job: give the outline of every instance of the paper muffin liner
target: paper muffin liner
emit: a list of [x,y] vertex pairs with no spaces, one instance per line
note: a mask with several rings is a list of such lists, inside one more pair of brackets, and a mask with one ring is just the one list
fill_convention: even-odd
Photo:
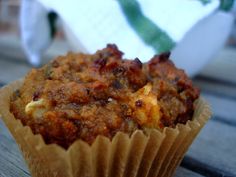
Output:
[[29,126],[23,126],[20,120],[16,119],[9,109],[10,105],[10,97],[15,90],[21,86],[22,80],[11,83],[0,90],[0,111],[4,122],[16,140],[18,145],[21,150],[26,162],[33,177],[122,177],[157,177],[168,177],[173,175],[177,166],[179,165],[185,153],[188,149],[192,142],[206,122],[210,118],[211,112],[208,104],[201,98],[196,101],[196,109],[192,120],[187,122],[185,125],[179,124],[174,128],[165,128],[161,131],[151,128],[147,133],[140,130],[135,131],[131,136],[121,132],[117,133],[111,140],[103,136],[98,136],[92,146],[81,140],[77,140],[66,150],[55,144],[46,145],[41,135],[34,135]]

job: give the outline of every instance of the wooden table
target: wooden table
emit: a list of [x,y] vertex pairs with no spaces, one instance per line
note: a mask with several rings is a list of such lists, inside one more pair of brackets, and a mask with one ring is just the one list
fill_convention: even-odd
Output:
[[[175,177],[202,177],[206,176],[219,177],[236,177],[236,59],[236,49],[226,48],[219,54],[217,58],[208,65],[201,73],[201,74],[194,78],[194,83],[200,87],[202,91],[202,95],[209,101],[212,106],[213,112],[213,118],[208,122],[190,148],[180,166],[177,170]],[[29,172],[14,140],[2,121],[0,119],[0,177],[30,177]],[[23,59],[23,54],[19,49],[9,50],[9,48],[3,48],[0,43],[0,86],[5,84],[24,75],[30,68]],[[6,50],[11,51],[6,54]]]

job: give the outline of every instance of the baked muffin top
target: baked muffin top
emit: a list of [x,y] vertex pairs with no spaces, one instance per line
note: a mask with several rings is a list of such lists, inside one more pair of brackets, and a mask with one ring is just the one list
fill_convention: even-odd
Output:
[[76,139],[81,139],[91,144],[98,135],[103,135],[111,139],[117,132],[121,131],[130,134],[139,128],[143,130],[150,128],[162,129],[165,127],[174,127],[178,123],[185,123],[192,118],[194,110],[194,102],[199,96],[199,92],[197,88],[193,87],[192,83],[183,70],[177,69],[169,58],[170,53],[165,53],[155,56],[147,63],[143,63],[137,58],[132,60],[122,59],[123,53],[114,45],[108,44],[106,48],[99,50],[92,55],[80,53],[79,54],[69,53],[65,56],[60,56],[40,69],[32,69],[25,78],[22,87],[13,94],[11,101],[11,111],[17,119],[21,120],[23,124],[31,127],[32,131],[36,134],[40,133],[43,137],[46,143],[56,143],[67,149]]

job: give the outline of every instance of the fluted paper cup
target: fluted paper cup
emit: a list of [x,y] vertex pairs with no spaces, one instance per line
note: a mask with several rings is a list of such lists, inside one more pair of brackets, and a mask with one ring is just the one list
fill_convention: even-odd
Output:
[[23,80],[18,80],[2,88],[0,92],[0,111],[3,120],[15,139],[18,145],[21,150],[25,160],[33,177],[122,177],[165,177],[172,176],[176,168],[180,163],[185,153],[201,129],[209,118],[211,114],[209,106],[202,98],[198,99],[195,103],[196,108],[192,120],[184,124],[179,124],[174,128],[165,128],[161,131],[156,129],[150,129],[144,132],[140,130],[135,131],[131,136],[122,132],[117,133],[111,140],[103,136],[98,136],[91,146],[82,140],[77,140],[66,150],[55,144],[46,145],[41,135],[32,133],[30,127],[22,125],[21,121],[16,119],[10,111],[10,98],[14,91],[21,86]]

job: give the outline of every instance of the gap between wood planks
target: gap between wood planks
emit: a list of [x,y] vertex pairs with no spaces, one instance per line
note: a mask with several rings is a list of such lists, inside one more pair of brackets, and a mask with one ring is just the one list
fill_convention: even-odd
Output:
[[0,87],[3,87],[5,84],[6,83],[0,82]]
[[202,90],[206,93],[210,95],[213,95],[218,97],[225,98],[236,101],[236,84],[233,83],[228,81],[223,81],[218,79],[212,78],[205,76],[195,76],[197,77],[193,78],[193,83]]
[[231,126],[236,127],[236,121],[233,121],[223,118],[224,117],[214,116],[212,118],[213,121],[221,122],[219,123],[225,124],[229,126]]
[[235,177],[235,175],[230,173],[217,168],[211,166],[205,163],[201,162],[200,161],[188,156],[185,156],[180,166],[184,167],[185,168],[194,172],[198,173],[207,177]]
[[[27,61],[26,59],[25,61],[21,56],[17,58],[16,57],[7,55],[8,54],[1,53],[0,56],[0,60],[2,60],[6,61],[5,57],[6,58],[9,59],[9,62],[17,64],[23,64],[31,67],[29,63]],[[23,59],[20,59],[18,58],[22,58]]]
[[230,80],[232,81],[226,80],[228,81],[221,79],[208,76],[206,76],[199,74],[201,75],[196,76],[195,79],[199,80],[203,80],[207,82],[214,83],[223,84],[221,85],[226,85],[234,87],[236,87],[236,80],[234,81]]

